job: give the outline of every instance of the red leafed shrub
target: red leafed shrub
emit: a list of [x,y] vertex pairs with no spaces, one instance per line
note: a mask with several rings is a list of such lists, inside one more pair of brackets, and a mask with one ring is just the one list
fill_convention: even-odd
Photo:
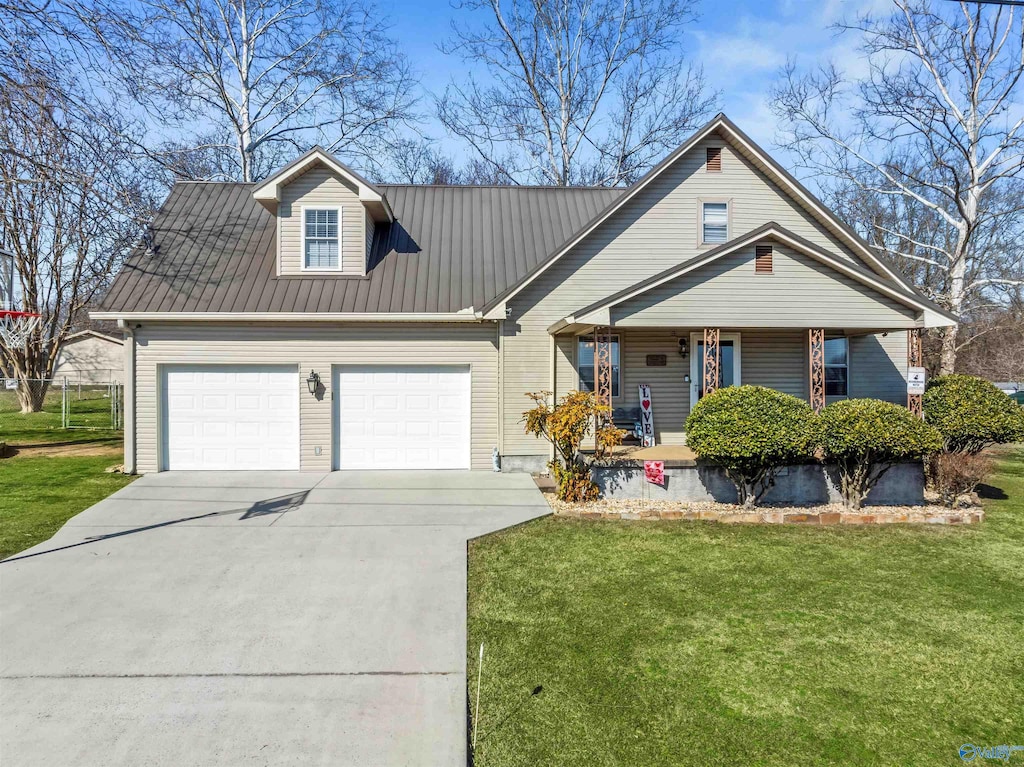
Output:
[[952,509],[959,498],[974,491],[978,485],[990,475],[993,469],[993,462],[986,455],[944,451],[934,455],[931,460],[930,471],[935,490],[939,493],[942,503]]

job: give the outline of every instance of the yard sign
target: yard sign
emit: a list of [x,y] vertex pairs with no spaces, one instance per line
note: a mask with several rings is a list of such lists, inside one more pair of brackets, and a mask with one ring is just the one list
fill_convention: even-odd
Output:
[[650,447],[654,445],[653,415],[650,386],[642,383],[639,387],[640,404],[641,442],[643,447]]
[[907,393],[911,395],[923,394],[925,390],[926,378],[926,371],[924,367],[909,367],[907,375]]

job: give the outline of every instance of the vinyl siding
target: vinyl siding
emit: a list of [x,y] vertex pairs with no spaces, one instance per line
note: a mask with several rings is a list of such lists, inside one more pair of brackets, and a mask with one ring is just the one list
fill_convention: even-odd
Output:
[[875,398],[903,405],[907,403],[906,383],[907,361],[907,335],[905,331],[894,331],[887,335],[877,334],[851,337],[849,346],[850,368],[850,396],[856,398]]
[[[157,471],[160,423],[159,366],[166,364],[294,364],[300,372],[300,401],[301,469],[307,471],[329,471],[332,466],[332,366],[346,364],[444,364],[472,366],[472,468],[491,469],[491,451],[497,443],[498,388],[495,331],[493,324],[450,325],[275,325],[226,324],[146,325],[137,331],[136,391],[137,457],[139,472]],[[305,379],[311,369],[317,371],[326,390],[321,400],[309,395]],[[315,455],[315,446],[323,448],[320,456]]]
[[124,349],[123,344],[91,336],[84,336],[61,346],[52,376],[57,381],[67,378],[70,384],[82,383],[99,384],[124,381]]
[[302,207],[339,208],[339,250],[342,274],[360,276],[366,274],[366,210],[359,200],[357,190],[342,179],[323,167],[316,167],[299,176],[282,188],[278,208],[279,266],[281,275],[324,274],[338,274],[334,271],[318,270],[303,270],[303,232]]
[[[521,431],[518,397],[522,392],[551,388],[547,328],[560,319],[628,285],[639,282],[704,251],[697,243],[700,199],[728,199],[730,203],[730,239],[751,231],[771,220],[822,247],[835,257],[856,262],[855,257],[830,233],[720,137],[713,136],[695,146],[616,213],[509,302],[511,314],[503,329],[505,399],[503,453],[509,455],[536,455],[544,452],[544,445]],[[800,310],[803,328],[823,324],[816,311],[830,311],[834,322],[841,327],[860,322],[858,308],[841,315],[816,302]],[[722,172],[706,173],[703,166],[707,146],[722,146]],[[888,321],[874,327],[906,326],[905,314],[895,313],[885,304],[882,311]],[[734,294],[716,297],[717,309],[740,302],[741,298]],[[775,325],[770,315],[762,314],[757,325]],[[673,317],[664,322],[669,328],[684,323]]]
[[811,317],[818,326],[854,328],[912,327],[916,324],[914,311],[809,257],[780,247],[775,248],[773,274],[756,274],[754,268],[755,251],[753,247],[723,257],[701,268],[677,278],[611,309],[612,324],[620,327],[680,325],[747,327],[808,327]]

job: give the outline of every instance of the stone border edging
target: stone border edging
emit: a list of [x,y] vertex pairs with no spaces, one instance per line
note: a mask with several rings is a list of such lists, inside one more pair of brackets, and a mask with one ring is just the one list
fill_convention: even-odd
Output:
[[756,512],[720,511],[712,510],[680,510],[602,511],[590,510],[556,509],[555,516],[588,520],[665,521],[712,521],[730,524],[874,525],[887,524],[925,524],[958,525],[980,523],[984,518],[984,511],[977,507],[950,510],[937,507],[927,507],[930,511],[887,511],[879,507],[872,507],[870,513],[858,513],[841,511],[801,512],[793,510],[781,511],[764,510]]

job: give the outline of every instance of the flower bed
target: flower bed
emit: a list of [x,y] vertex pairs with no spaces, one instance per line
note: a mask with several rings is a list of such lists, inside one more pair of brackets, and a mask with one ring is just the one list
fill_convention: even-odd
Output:
[[871,525],[896,523],[911,524],[939,524],[954,525],[980,523],[984,517],[982,507],[974,502],[952,509],[937,505],[895,506],[865,506],[858,512],[847,511],[841,504],[806,506],[763,506],[752,512],[737,505],[706,501],[700,502],[681,502],[658,500],[626,499],[606,499],[577,504],[571,504],[560,501],[551,493],[544,493],[545,497],[556,515],[577,519],[650,521],[665,520],[700,520],[734,524],[754,524]]

